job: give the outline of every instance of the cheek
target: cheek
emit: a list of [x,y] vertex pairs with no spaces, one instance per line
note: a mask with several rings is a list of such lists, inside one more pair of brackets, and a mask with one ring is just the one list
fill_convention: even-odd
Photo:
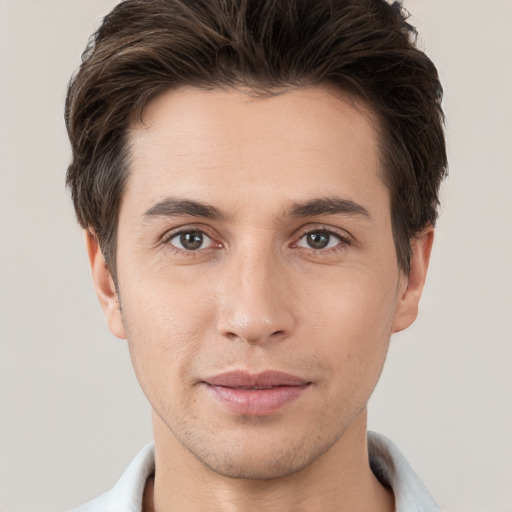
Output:
[[190,287],[173,286],[162,280],[141,279],[134,282],[134,287],[126,286],[121,289],[121,301],[124,323],[131,357],[135,372],[143,390],[152,404],[156,407],[155,400],[168,400],[171,393],[180,389],[193,378],[191,374],[193,363],[197,358],[206,335],[213,322],[213,312],[204,294],[195,294]]
[[342,277],[330,281],[323,289],[322,293],[314,293],[310,290],[307,303],[310,308],[309,337],[314,335],[319,353],[334,365],[336,372],[352,372],[359,374],[374,366],[379,373],[386,354],[391,333],[396,300],[395,286],[392,280],[380,281],[368,276],[360,276],[356,279],[352,277],[356,274],[348,272]]

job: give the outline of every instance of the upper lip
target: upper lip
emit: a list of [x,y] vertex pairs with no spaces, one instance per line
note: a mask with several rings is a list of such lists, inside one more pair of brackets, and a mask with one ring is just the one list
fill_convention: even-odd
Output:
[[233,371],[220,374],[210,377],[204,380],[207,384],[214,386],[220,386],[234,388],[268,388],[276,386],[299,386],[309,384],[309,381],[300,377],[279,371],[270,370],[254,374],[244,371]]

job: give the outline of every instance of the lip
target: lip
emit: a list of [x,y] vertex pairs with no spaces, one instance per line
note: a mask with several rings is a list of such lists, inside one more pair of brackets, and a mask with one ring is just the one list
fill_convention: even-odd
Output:
[[253,416],[264,416],[274,414],[295,400],[307,390],[311,382],[297,376],[278,371],[267,371],[255,374],[242,371],[233,371],[208,378],[203,381],[207,391],[213,399],[237,414]]

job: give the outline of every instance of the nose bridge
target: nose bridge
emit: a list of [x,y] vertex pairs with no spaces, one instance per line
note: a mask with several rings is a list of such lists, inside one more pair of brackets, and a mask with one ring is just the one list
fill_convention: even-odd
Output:
[[260,343],[266,340],[286,337],[293,327],[294,320],[290,305],[285,299],[289,292],[286,273],[281,260],[269,244],[246,243],[235,251],[229,258],[229,267],[223,289],[218,329],[223,336],[242,339],[249,342]]

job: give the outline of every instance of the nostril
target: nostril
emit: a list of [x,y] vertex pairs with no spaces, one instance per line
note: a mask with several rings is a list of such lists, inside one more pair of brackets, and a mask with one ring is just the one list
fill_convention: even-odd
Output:
[[265,312],[251,303],[247,305],[242,303],[235,307],[226,307],[221,310],[217,323],[217,330],[224,338],[232,341],[243,340],[250,343],[263,343],[271,340],[274,342],[280,341],[286,338],[294,328],[294,318],[287,306],[282,306],[269,308],[267,303]]

